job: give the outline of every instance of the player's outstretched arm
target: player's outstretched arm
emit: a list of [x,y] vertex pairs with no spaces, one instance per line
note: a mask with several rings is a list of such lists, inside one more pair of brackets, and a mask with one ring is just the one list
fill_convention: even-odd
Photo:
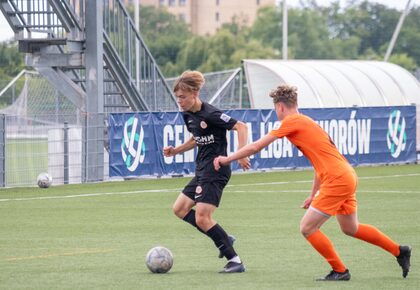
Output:
[[276,136],[269,134],[266,135],[253,143],[251,143],[246,145],[231,155],[226,157],[224,156],[220,156],[214,159],[214,164],[215,170],[219,170],[221,166],[229,165],[231,162],[242,158],[248,157],[260,151],[265,147],[276,140],[277,138]]
[[[237,131],[238,135],[238,149],[240,149],[244,147],[247,143],[248,139],[248,128],[246,124],[240,121],[238,121],[232,129]],[[244,157],[246,158],[239,159],[238,162],[240,166],[244,171],[249,169],[251,165],[248,157]]]
[[196,143],[193,137],[191,137],[188,141],[176,147],[171,146],[167,146],[163,148],[163,152],[164,156],[168,157],[176,155],[192,149],[195,147],[196,147]]

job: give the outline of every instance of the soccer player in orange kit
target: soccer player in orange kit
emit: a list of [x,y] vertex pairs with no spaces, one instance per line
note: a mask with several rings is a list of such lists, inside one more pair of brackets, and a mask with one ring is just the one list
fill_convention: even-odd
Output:
[[348,235],[378,246],[395,256],[402,269],[402,276],[406,277],[410,269],[411,247],[399,245],[386,235],[373,226],[359,223],[357,215],[357,205],[356,196],[357,176],[353,168],[339,152],[327,133],[316,123],[310,118],[299,113],[297,102],[297,88],[282,84],[270,93],[274,103],[276,113],[281,123],[279,128],[273,130],[255,142],[245,146],[228,157],[220,156],[213,161],[216,170],[222,166],[228,165],[233,161],[255,154],[279,138],[286,137],[308,158],[315,170],[315,175],[311,193],[302,204],[302,208],[307,210],[300,223],[300,230],[303,235],[312,246],[316,250],[323,256],[332,267],[332,271],[324,277],[317,279],[319,281],[329,281],[350,280],[350,273],[339,257],[327,236],[321,232],[320,228],[331,216],[335,216],[343,232]]

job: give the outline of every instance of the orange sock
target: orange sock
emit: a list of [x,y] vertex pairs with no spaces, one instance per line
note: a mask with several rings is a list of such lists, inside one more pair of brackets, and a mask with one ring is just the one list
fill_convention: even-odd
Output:
[[380,231],[376,227],[366,224],[359,224],[359,228],[354,237],[380,247],[389,252],[396,257],[400,254],[399,245],[396,243],[386,235]]
[[346,269],[345,265],[342,262],[338,255],[335,251],[332,242],[328,238],[328,237],[318,230],[306,238],[313,248],[315,248],[327,261],[330,264],[334,271],[339,272],[344,272]]

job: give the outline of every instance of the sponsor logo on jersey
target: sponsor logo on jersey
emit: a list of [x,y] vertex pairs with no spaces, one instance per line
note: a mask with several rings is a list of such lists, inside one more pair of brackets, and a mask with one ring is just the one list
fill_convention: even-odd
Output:
[[222,115],[221,113],[220,120],[221,118],[224,122],[228,123],[230,121],[231,117],[223,113]]
[[194,139],[198,145],[207,145],[211,144],[215,142],[215,139],[213,134],[205,136],[194,136]]
[[197,186],[196,189],[196,191],[194,191],[198,194],[201,194],[202,190],[202,187],[201,186]]

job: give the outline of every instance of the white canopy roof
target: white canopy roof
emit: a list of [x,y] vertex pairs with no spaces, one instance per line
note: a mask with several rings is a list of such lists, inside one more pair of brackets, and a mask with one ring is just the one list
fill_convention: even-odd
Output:
[[271,90],[282,84],[294,85],[298,88],[298,99],[299,107],[306,108],[345,107],[360,106],[391,106],[415,104],[420,105],[420,84],[412,74],[400,66],[386,62],[374,61],[334,60],[258,60],[246,59],[244,65],[252,109],[273,108],[272,100],[268,95]]

